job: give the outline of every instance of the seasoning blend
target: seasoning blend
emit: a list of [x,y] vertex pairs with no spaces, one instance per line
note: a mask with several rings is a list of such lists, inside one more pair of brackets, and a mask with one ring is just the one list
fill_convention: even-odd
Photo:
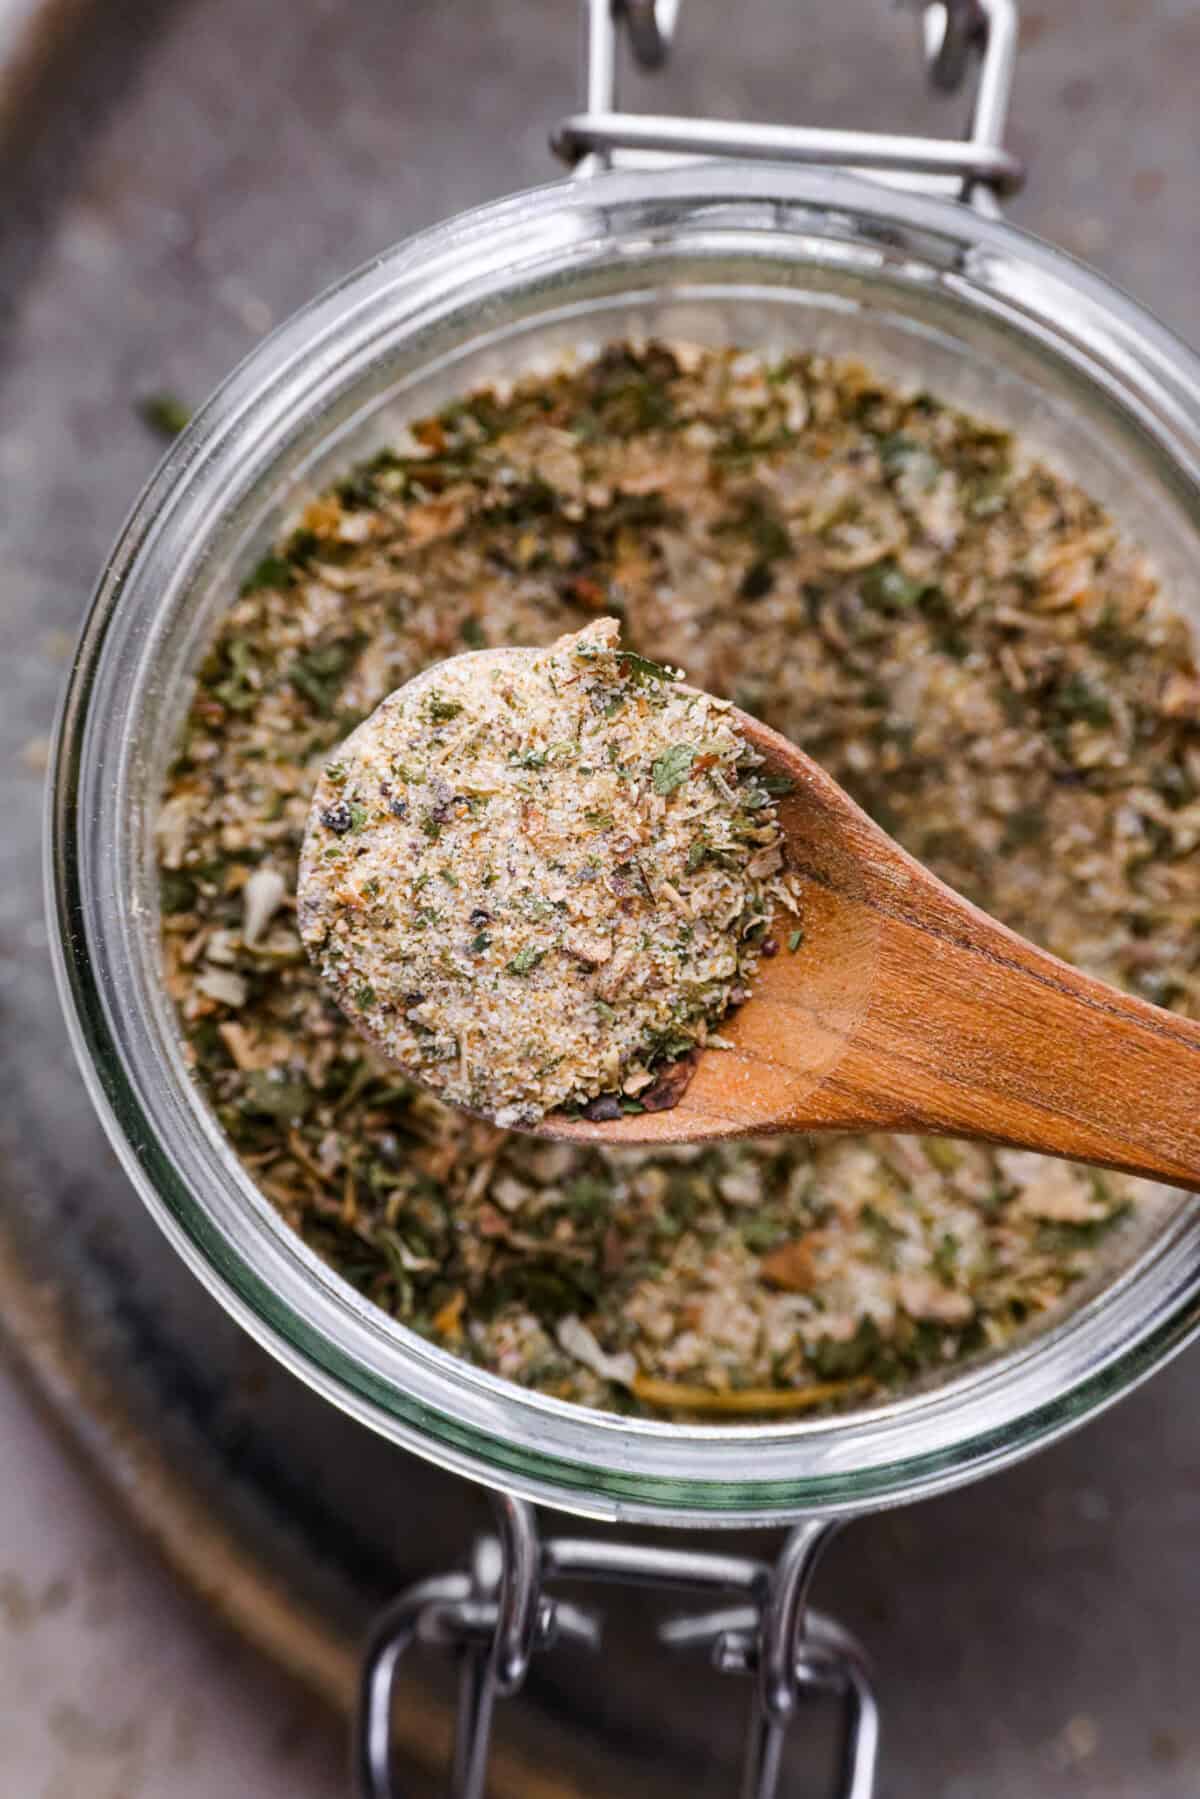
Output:
[[677,685],[670,671],[619,647],[619,622],[605,617],[545,649],[478,651],[437,665],[386,699],[327,763],[314,798],[300,867],[300,933],[322,976],[352,1020],[392,1059],[449,1100],[509,1126],[532,1124],[564,1104],[601,1118],[672,1103],[691,1069],[677,1060],[709,1041],[709,1026],[746,994],[777,904],[799,910],[794,879],[786,874],[770,780],[732,721],[729,703]]
[[[581,777],[548,731],[516,734],[529,766],[489,750],[515,828],[511,910],[466,901],[459,837],[487,824],[463,785],[381,772],[392,793],[356,791],[345,739],[390,692],[457,652],[548,644],[618,614],[627,644],[763,718],[813,756],[913,854],[974,901],[1044,947],[1156,1002],[1200,1017],[1200,685],[1190,630],[1159,593],[1152,570],[1101,507],[999,430],[847,362],[654,344],[616,345],[577,365],[466,395],[310,505],[296,531],[263,561],[216,629],[165,794],[159,823],[165,968],[197,1079],[254,1178],[291,1224],[357,1288],[404,1323],[500,1375],[585,1404],[671,1416],[748,1416],[858,1399],[1002,1342],[1097,1268],[1122,1220],[1158,1202],[1134,1180],[986,1146],[873,1135],[619,1152],[508,1135],[405,1080],[358,1032],[395,988],[400,1004],[379,1022],[449,1051],[456,983],[353,977],[377,991],[347,1022],[305,956],[291,909],[313,795],[327,818],[310,836],[364,906],[335,903],[333,941],[383,897],[366,893],[375,829],[397,839],[395,928],[417,958],[447,938],[450,962],[517,996],[516,1035],[550,993],[582,1023],[564,1097],[601,1079],[600,1053],[619,1041],[621,1085],[640,1080],[635,1020],[665,985],[599,991],[619,953],[594,961],[586,879],[540,895],[550,913],[532,916],[537,877],[564,848],[539,842],[544,799],[567,772],[606,786],[587,839],[601,880],[621,880],[661,949],[636,954],[631,976],[678,973],[662,959],[690,922],[666,893],[738,896],[741,957],[761,952],[756,908],[780,872],[721,867],[690,822],[683,867],[615,846],[643,802],[612,766]],[[702,728],[681,718],[654,747],[645,804],[680,822],[703,800],[723,829],[745,806],[718,805],[702,758],[721,714]],[[601,746],[643,715],[664,724],[687,697],[609,642],[601,625],[597,660],[576,690],[626,696],[613,715],[580,718]],[[421,1060],[422,1083],[481,1080],[486,1061],[471,1047]],[[426,750],[450,745],[466,714],[419,721]],[[547,1054],[519,1105],[558,1103]],[[748,965],[699,986],[732,998]],[[679,745],[662,778],[688,777],[656,794],[652,768]],[[459,705],[437,675],[417,691]],[[705,1008],[682,1031],[698,1042]]]

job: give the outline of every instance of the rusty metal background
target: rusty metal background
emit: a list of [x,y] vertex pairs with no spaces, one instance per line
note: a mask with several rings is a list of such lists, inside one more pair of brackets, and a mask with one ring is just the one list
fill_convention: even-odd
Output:
[[[452,1560],[485,1514],[480,1496],[377,1443],[308,1394],[244,1339],[180,1268],[124,1184],[87,1107],[57,1016],[39,911],[40,766],[66,652],[98,564],[158,451],[136,403],[157,390],[196,401],[264,330],[340,272],[411,229],[507,189],[552,177],[544,129],[575,101],[575,9],[559,0],[61,0],[20,79],[0,84],[6,198],[0,223],[0,1043],[0,1326],[34,1382],[170,1558],[237,1626],[336,1705],[348,1694],[353,1644],[372,1606],[413,1575]],[[978,1489],[853,1528],[829,1554],[817,1595],[861,1635],[879,1661],[889,1799],[1010,1799],[1085,1793],[1104,1799],[1192,1799],[1200,1789],[1200,1723],[1193,1698],[1200,1646],[1200,1418],[1196,1351],[1084,1435]],[[1028,5],[1011,140],[1033,169],[1013,217],[1095,262],[1196,340],[1200,258],[1194,198],[1199,167],[1200,10],[1193,0],[1040,5]],[[549,1659],[501,1732],[509,1747],[501,1791],[724,1794],[740,1725],[736,1689],[654,1662],[641,1603],[624,1614],[603,1669],[576,1654]],[[729,9],[691,0],[660,105],[817,123],[946,128],[946,105],[920,96],[911,19],[870,0],[834,8],[745,0],[732,33]],[[447,1733],[437,1686],[425,1688],[408,1736],[416,1762],[435,1761]],[[794,1791],[819,1793],[829,1744],[820,1728]]]

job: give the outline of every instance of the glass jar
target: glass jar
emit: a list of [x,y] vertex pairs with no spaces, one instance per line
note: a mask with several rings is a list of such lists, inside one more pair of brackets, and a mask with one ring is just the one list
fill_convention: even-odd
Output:
[[304,494],[467,386],[527,369],[561,350],[639,332],[773,348],[844,351],[1017,430],[1028,445],[1063,465],[1151,551],[1179,606],[1196,603],[1187,573],[1200,565],[1200,362],[1137,306],[1068,257],[970,209],[836,173],[734,163],[602,175],[525,194],[450,221],[373,261],[285,325],[248,357],[172,450],[134,513],[106,570],[75,663],[61,721],[53,782],[49,875],[60,981],[90,1090],[136,1187],[197,1275],[260,1341],[333,1402],[406,1448],[498,1489],[580,1513],[674,1524],[739,1524],[843,1513],[947,1489],[1046,1443],[1134,1385],[1200,1325],[1200,1216],[1192,1204],[1167,1205],[1105,1281],[1026,1339],[932,1387],[844,1417],[735,1428],[616,1418],[512,1386],[423,1340],[366,1302],[302,1244],[247,1177],[187,1074],[160,970],[153,830],[157,799],[189,696],[189,678],[218,612]]

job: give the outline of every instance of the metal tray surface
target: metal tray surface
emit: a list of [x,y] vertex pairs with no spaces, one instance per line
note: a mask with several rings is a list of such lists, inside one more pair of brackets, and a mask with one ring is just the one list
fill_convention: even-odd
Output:
[[[545,126],[574,102],[574,20],[556,0],[413,0],[401,9],[382,0],[131,0],[116,9],[60,0],[20,80],[0,85],[9,176],[0,244],[0,453],[6,555],[0,618],[0,782],[0,1327],[31,1380],[169,1558],[242,1631],[336,1706],[347,1703],[355,1644],[373,1608],[411,1577],[455,1562],[488,1513],[482,1495],[377,1441],[312,1396],[243,1337],[178,1264],[123,1180],[83,1096],[52,991],[39,894],[42,758],[66,656],[102,557],[159,450],[136,413],[139,397],[163,389],[197,401],[261,333],[341,272],[407,232],[496,193],[549,178]],[[979,1488],[851,1527],[835,1545],[820,1575],[818,1599],[860,1634],[875,1658],[884,1713],[885,1790],[892,1799],[1000,1799],[1029,1794],[1181,1799],[1200,1790],[1194,1671],[1200,1659],[1200,1435],[1194,1351],[1087,1432]],[[1014,218],[1095,262],[1193,336],[1200,247],[1193,227],[1200,16],[1190,4],[1096,0],[1086,9],[1028,9],[1011,141],[1034,165]],[[624,1601],[600,1661],[566,1650],[544,1660],[500,1727],[499,1793],[728,1793],[746,1694],[691,1662],[666,1664],[650,1642],[652,1601]],[[818,123],[951,127],[920,94],[909,22],[866,0],[834,12],[750,0],[733,41],[719,8],[686,7],[677,66],[654,98],[682,108]],[[416,1669],[402,1726],[416,1769],[435,1766],[449,1736],[445,1680]],[[815,1717],[807,1746],[797,1739],[793,1793],[825,1792],[831,1721]]]

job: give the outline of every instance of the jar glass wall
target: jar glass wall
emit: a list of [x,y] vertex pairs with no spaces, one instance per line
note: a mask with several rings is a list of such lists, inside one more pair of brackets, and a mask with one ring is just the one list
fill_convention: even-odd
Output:
[[248,1179],[187,1073],[160,971],[153,827],[158,794],[188,700],[190,676],[220,610],[281,525],[324,478],[387,442],[398,426],[478,382],[535,367],[570,349],[634,334],[845,353],[1011,427],[1090,491],[1153,555],[1178,605],[1197,607],[1187,570],[1200,566],[1200,364],[1125,297],[1062,255],[961,207],[834,175],[734,164],[602,177],[536,191],[455,219],[381,257],[283,326],[240,367],[172,450],[131,519],[99,587],[65,701],[55,764],[48,870],[60,979],[89,1086],[136,1186],[195,1271],[249,1329],[305,1379],[372,1428],[460,1472],[572,1510],[674,1522],[740,1523],[911,1497],[973,1477],[1046,1441],[1123,1391],[1185,1340],[1200,1321],[1200,1219],[1191,1205],[1164,1206],[1099,1289],[1085,1291],[1040,1332],[930,1388],[846,1417],[737,1428],[692,1426],[596,1414],[509,1384],[451,1356],[383,1315],[305,1248]]

